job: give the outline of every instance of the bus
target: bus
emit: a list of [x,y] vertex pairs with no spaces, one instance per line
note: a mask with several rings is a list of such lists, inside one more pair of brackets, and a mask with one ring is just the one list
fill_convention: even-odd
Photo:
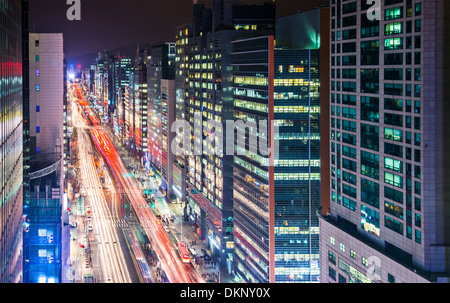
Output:
[[177,243],[179,252],[182,258],[182,262],[185,263],[189,263],[191,262],[189,253],[188,252],[185,246],[182,242],[179,242]]

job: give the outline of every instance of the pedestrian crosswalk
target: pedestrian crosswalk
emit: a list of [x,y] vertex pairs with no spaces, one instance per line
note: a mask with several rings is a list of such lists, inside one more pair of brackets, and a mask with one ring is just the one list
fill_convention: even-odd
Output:
[[129,225],[128,224],[126,220],[125,220],[112,219],[108,220],[109,224],[113,226],[119,227],[123,227],[128,228]]
[[103,225],[116,227],[127,228],[129,227],[129,225],[127,221],[122,219],[123,220],[116,219],[118,218],[111,218],[109,219],[105,219],[100,221],[100,224],[104,224]]

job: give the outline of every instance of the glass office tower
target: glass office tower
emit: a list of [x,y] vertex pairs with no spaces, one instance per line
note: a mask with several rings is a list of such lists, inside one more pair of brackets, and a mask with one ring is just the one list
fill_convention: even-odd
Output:
[[274,4],[258,5],[236,5],[237,1],[213,1],[212,10],[206,8],[198,3],[193,6],[192,34],[189,38],[186,50],[186,65],[189,69],[186,81],[187,93],[185,97],[186,112],[186,118],[189,122],[192,134],[190,154],[186,159],[186,195],[188,204],[185,213],[201,238],[206,240],[209,251],[220,260],[220,264],[230,273],[232,269],[234,242],[233,244],[232,191],[227,189],[232,188],[232,156],[219,152],[208,153],[207,150],[212,150],[222,139],[225,145],[226,130],[226,121],[233,119],[232,105],[233,101],[232,94],[231,43],[237,36],[246,37],[263,35],[273,31],[275,18],[275,8]]
[[17,0],[1,1],[0,8],[1,21],[0,28],[0,117],[0,140],[1,148],[0,163],[1,167],[0,180],[0,193],[1,197],[0,212],[0,283],[13,283],[22,282],[22,217],[23,195],[22,191],[23,163],[23,97],[22,44],[23,34],[22,29],[23,7],[23,1]]
[[[233,164],[233,206],[235,255],[235,276],[239,282],[319,282],[319,225],[316,213],[320,207],[321,159],[321,136],[320,113],[321,95],[320,91],[321,69],[321,52],[329,49],[320,49],[321,18],[328,10],[324,8],[279,19],[276,23],[276,36],[269,36],[235,40],[232,48],[234,120],[243,122],[249,127],[246,133],[239,134],[244,128],[237,126]],[[286,33],[286,24],[310,23],[308,35],[312,39],[304,38],[305,32]],[[271,156],[263,151],[264,142],[271,142],[271,147],[277,150],[271,163]],[[274,128],[264,131],[260,121],[266,121],[268,126],[273,120]],[[251,129],[251,122],[256,122],[257,129]],[[245,139],[245,145],[240,146],[239,139]],[[257,134],[258,140],[252,138],[251,133]]]
[[[286,282],[317,281],[318,273],[318,219],[315,212],[320,207],[320,137],[319,50],[270,50],[270,37],[266,37],[264,43],[250,39],[234,43],[233,55],[234,79],[234,111],[236,120],[261,122],[274,120],[278,133],[271,134],[278,143],[278,156],[274,161],[274,168],[269,168],[270,157],[251,153],[248,149],[242,152],[238,146],[236,152],[244,155],[234,155],[233,189],[236,261],[238,272],[241,266],[246,282],[270,282],[270,247],[274,246],[274,258],[275,282]],[[246,58],[252,58],[252,68],[248,68]],[[256,143],[247,138],[246,147]],[[256,49],[258,44],[266,47],[265,51]],[[250,273],[245,270],[246,266],[252,268]],[[263,130],[258,128],[258,136]],[[272,52],[273,58],[267,57]],[[275,96],[271,101],[269,95]],[[273,77],[269,76],[271,69]]]

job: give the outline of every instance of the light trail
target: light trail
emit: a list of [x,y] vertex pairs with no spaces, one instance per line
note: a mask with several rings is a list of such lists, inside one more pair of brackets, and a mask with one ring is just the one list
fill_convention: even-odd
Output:
[[[156,218],[143,197],[140,189],[138,188],[134,179],[128,177],[128,172],[121,160],[117,150],[104,130],[99,128],[98,119],[93,115],[88,114],[92,112],[78,87],[76,87],[78,93],[80,97],[79,103],[87,113],[89,118],[95,117],[89,121],[91,138],[100,153],[112,172],[115,182],[117,186],[120,200],[123,200],[122,191],[127,195],[140,223],[159,259],[162,268],[171,283],[205,282],[196,271],[190,268],[190,272],[194,277],[192,280],[185,267],[190,266],[182,263],[176,251],[163,228],[160,221]],[[133,249],[138,265],[145,278],[149,272],[147,263],[143,261],[143,256],[139,255],[139,250]],[[126,234],[126,238],[131,241],[130,246],[136,248],[136,243],[132,236]],[[125,216],[124,210],[122,207],[122,215]],[[118,211],[116,202],[116,213]]]
[[161,263],[161,266],[170,282],[175,283],[186,283],[193,282],[187,273],[185,266],[179,258],[177,253],[168,239],[160,223],[148,207],[147,203],[133,180],[128,177],[123,177],[128,175],[127,170],[123,164],[117,151],[105,131],[96,128],[91,130],[91,135],[94,142],[113,172],[117,182],[117,179],[124,189],[143,228],[153,245]]
[[93,213],[92,217],[94,230],[93,232],[96,233],[99,241],[98,250],[102,271],[106,277],[106,280],[115,283],[131,283],[130,275],[126,265],[122,250],[118,244],[118,237],[115,229],[106,222],[111,216],[106,201],[98,176],[95,163],[92,156],[93,150],[91,141],[88,135],[83,130],[86,126],[86,121],[82,119],[81,115],[78,115],[78,110],[76,110],[74,116],[74,122],[79,131],[78,144],[80,155],[80,161],[81,181],[87,190]]

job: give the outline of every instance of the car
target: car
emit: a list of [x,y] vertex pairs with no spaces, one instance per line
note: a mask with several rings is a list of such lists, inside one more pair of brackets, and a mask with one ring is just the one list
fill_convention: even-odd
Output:
[[87,220],[90,221],[91,221],[92,217],[89,215],[88,217],[87,215]]
[[93,226],[91,225],[88,226],[88,231],[93,231]]
[[69,223],[71,228],[76,228],[77,226],[77,222],[71,222]]

